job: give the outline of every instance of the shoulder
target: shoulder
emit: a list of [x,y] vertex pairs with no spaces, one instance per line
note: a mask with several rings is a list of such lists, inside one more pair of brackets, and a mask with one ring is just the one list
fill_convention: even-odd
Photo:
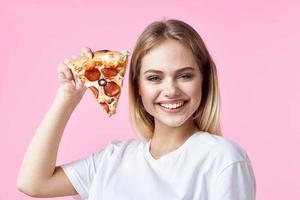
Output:
[[[208,133],[209,132],[203,132],[203,136],[201,133],[198,138],[198,147],[202,146],[206,146],[206,155],[216,162],[221,162],[229,164],[234,162],[245,161],[249,161],[247,153],[245,149],[238,143],[230,139],[220,136]],[[199,144],[200,141],[201,144]]]
[[[227,138],[221,136],[210,134],[209,138],[214,141],[214,145],[211,149],[208,155],[211,161],[210,165],[211,173],[212,178],[211,179],[214,184],[215,191],[219,191],[213,193],[213,196],[217,195],[216,199],[222,199],[222,197],[226,196],[234,197],[234,199],[241,199],[246,196],[250,199],[255,199],[256,188],[256,184],[255,177],[251,162],[249,158],[246,150],[237,142]],[[236,192],[241,191],[243,192]]]
[[218,139],[218,143],[215,147],[213,151],[216,155],[216,156],[220,156],[225,160],[231,161],[233,162],[242,161],[246,161],[248,158],[246,150],[238,143],[237,142],[227,138],[220,136],[214,135],[212,136]]

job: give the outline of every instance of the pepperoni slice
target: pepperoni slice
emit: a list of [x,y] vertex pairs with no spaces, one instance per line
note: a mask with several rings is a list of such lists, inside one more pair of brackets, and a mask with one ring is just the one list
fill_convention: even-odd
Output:
[[119,85],[112,81],[110,82],[108,82],[104,87],[104,92],[107,96],[112,97],[118,95],[120,93],[120,89],[121,90]]
[[90,86],[89,88],[93,93],[96,98],[98,98],[99,92],[97,88],[93,86]]
[[109,113],[109,107],[106,102],[100,102],[100,105],[104,108],[107,113]]
[[96,68],[92,69],[90,69],[85,71],[84,76],[90,81],[95,81],[99,80],[99,79],[101,75],[100,71]]
[[112,67],[107,67],[102,69],[101,70],[101,71],[105,78],[109,78],[110,79],[114,77],[118,74],[118,70],[116,68]]

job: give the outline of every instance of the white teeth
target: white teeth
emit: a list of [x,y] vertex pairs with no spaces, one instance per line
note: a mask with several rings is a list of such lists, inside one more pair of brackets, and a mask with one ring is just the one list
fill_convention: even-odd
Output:
[[173,109],[180,107],[184,104],[184,102],[180,102],[176,104],[159,104],[162,106],[166,108]]

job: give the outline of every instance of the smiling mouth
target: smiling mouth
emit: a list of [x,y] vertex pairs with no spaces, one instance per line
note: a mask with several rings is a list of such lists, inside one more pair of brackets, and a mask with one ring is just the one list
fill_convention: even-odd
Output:
[[190,100],[184,101],[182,104],[175,106],[175,104],[172,105],[171,103],[172,106],[164,106],[159,103],[156,103],[159,107],[166,111],[177,112],[182,110],[189,101]]

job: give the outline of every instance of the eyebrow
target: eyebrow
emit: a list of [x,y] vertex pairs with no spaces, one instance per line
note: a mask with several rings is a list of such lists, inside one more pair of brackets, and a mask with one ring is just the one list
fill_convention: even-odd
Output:
[[[189,67],[185,67],[175,71],[178,72],[176,73],[181,72],[187,70],[193,70],[194,72],[195,68],[188,66]],[[145,71],[144,74],[151,72],[156,73],[162,73],[162,71],[153,69],[152,69]]]

